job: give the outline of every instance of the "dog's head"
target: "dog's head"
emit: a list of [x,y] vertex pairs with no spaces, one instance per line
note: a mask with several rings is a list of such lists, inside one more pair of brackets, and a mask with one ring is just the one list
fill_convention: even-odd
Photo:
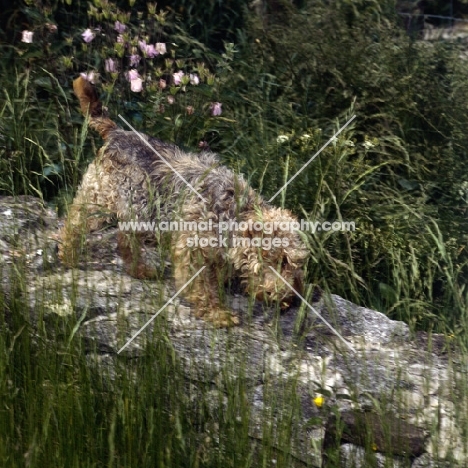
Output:
[[299,233],[299,224],[297,218],[287,210],[277,208],[267,207],[258,211],[247,213],[244,220],[242,236],[239,240],[240,247],[236,247],[235,264],[241,271],[242,280],[247,292],[253,295],[259,300],[270,302],[278,302],[283,310],[291,305],[296,296],[291,287],[302,295],[303,289],[303,268],[309,253]]

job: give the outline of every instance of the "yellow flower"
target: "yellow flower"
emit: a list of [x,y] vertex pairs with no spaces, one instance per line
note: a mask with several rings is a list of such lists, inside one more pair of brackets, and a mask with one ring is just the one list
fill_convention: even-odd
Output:
[[314,404],[319,408],[321,408],[323,405],[325,400],[323,396],[318,396],[313,399]]
[[373,451],[377,451],[378,450],[378,446],[374,443],[372,443],[371,447]]

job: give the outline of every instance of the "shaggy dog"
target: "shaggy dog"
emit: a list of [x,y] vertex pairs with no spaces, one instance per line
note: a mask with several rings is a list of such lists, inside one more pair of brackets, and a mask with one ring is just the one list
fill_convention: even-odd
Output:
[[[246,292],[260,300],[280,302],[282,308],[288,307],[294,297],[293,292],[269,267],[278,272],[286,282],[301,290],[302,269],[308,253],[296,229],[290,229],[298,220],[289,211],[271,206],[247,184],[243,177],[220,164],[216,155],[207,151],[197,154],[184,152],[176,146],[145,135],[123,130],[107,117],[92,85],[81,77],[74,81],[74,91],[79,99],[82,112],[89,117],[89,125],[100,133],[105,143],[87,169],[60,234],[59,255],[65,265],[75,266],[79,257],[82,235],[106,224],[113,215],[121,222],[140,221],[174,222],[183,221],[182,228],[170,232],[170,247],[176,286],[180,288],[190,281],[195,274],[200,272],[181,293],[193,305],[196,316],[220,326],[239,324],[239,318],[221,304],[220,293],[226,279],[233,274],[239,277]],[[129,233],[121,229],[118,238],[119,251],[130,274],[140,278],[150,278],[156,273],[142,260],[141,249],[143,242],[156,239],[158,231],[137,229]],[[200,228],[196,231],[192,230],[196,224]]]

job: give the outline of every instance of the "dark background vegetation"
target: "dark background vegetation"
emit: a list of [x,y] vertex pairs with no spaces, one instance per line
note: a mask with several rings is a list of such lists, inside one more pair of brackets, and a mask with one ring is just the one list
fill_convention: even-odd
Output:
[[[88,2],[58,0],[39,2],[5,2],[0,20],[1,57],[0,142],[0,194],[35,194],[62,211],[72,195],[99,141],[96,135],[83,136],[82,119],[71,91],[71,81],[79,72],[95,68],[101,72],[100,91],[112,114],[123,113],[141,129],[194,150],[204,140],[228,165],[244,173],[267,198],[294,173],[354,114],[358,116],[349,128],[313,162],[275,202],[292,209],[298,216],[317,221],[341,219],[355,222],[357,229],[354,233],[322,233],[306,236],[313,256],[308,268],[308,280],[358,303],[381,310],[418,328],[450,332],[464,338],[467,330],[467,224],[468,192],[467,127],[468,69],[464,55],[467,45],[463,40],[428,42],[420,40],[425,22],[437,26],[454,25],[454,20],[427,17],[423,14],[464,18],[468,13],[468,1],[314,0],[249,2],[241,0],[194,2],[187,0],[157,2],[157,12],[168,12],[164,24],[146,16],[147,2],[137,0],[131,8],[126,0],[115,1],[111,10],[128,13],[128,21],[155,41],[171,44],[178,62],[173,71],[181,67],[188,72],[201,60],[216,78],[216,83],[177,93],[177,105],[160,108],[166,96],[148,88],[141,94],[131,93],[123,74],[114,79],[104,73],[104,59],[110,45],[96,40],[85,49],[80,35],[85,28],[113,24],[112,14],[100,22],[89,11]],[[223,102],[223,115],[216,119],[206,110],[211,101]],[[22,29],[35,30],[34,44],[25,44],[20,41]],[[94,1],[95,8],[106,11],[106,1]],[[194,104],[195,114],[184,113],[184,106]],[[286,143],[277,143],[280,134],[288,137]],[[160,76],[170,79],[170,67]],[[59,27],[52,34],[47,24]]]

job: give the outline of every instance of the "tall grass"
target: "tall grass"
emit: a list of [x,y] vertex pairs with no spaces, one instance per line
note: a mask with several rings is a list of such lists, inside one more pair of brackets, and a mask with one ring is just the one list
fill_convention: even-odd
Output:
[[[17,299],[0,297],[0,402],[0,464],[5,467],[121,467],[144,467],[167,466],[190,467],[230,467],[275,466],[284,467],[297,466],[291,450],[295,443],[295,422],[300,408],[294,385],[278,389],[265,373],[264,377],[265,405],[263,413],[253,418],[251,402],[256,389],[249,377],[248,356],[228,340],[226,352],[234,354],[224,364],[212,363],[216,386],[202,374],[198,364],[202,357],[193,355],[193,362],[180,362],[167,336],[166,323],[163,317],[159,318],[147,341],[143,357],[138,359],[113,356],[103,357],[76,333],[79,318],[73,314],[67,317],[51,314],[45,298],[39,288],[34,298],[28,292],[23,271],[18,267],[17,275],[8,286],[14,290],[21,279],[24,286],[15,292]],[[31,299],[34,303],[34,326],[28,318]],[[60,281],[57,276],[56,292],[58,297],[62,294]],[[253,426],[257,426],[258,441],[251,438]],[[78,295],[85,298],[87,293],[82,286]],[[208,331],[216,341],[217,330]]]

